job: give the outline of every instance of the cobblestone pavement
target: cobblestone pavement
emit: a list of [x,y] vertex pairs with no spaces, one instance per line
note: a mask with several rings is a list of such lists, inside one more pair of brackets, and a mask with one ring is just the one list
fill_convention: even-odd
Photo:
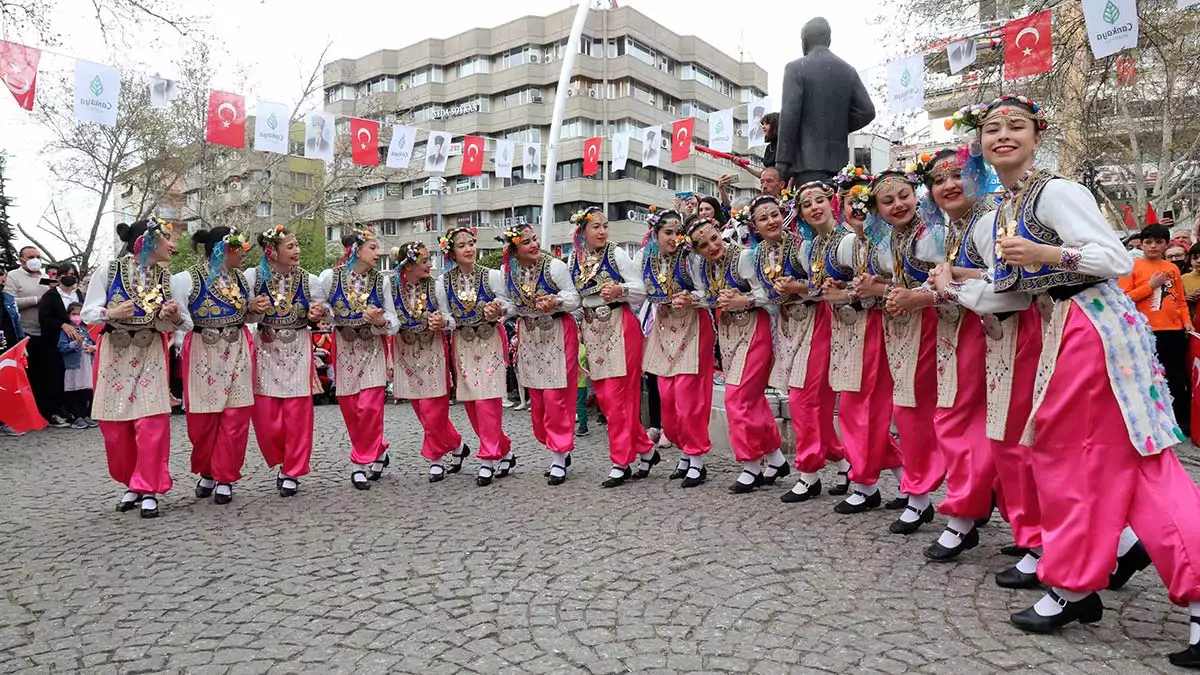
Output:
[[[381,482],[365,493],[348,485],[348,445],[337,407],[318,407],[314,470],[294,499],[281,499],[252,439],[245,475],[228,507],[193,499],[183,418],[174,418],[172,470],[177,482],[155,521],[113,512],[121,489],[107,477],[99,431],[52,430],[0,441],[0,460],[8,495],[0,512],[0,672],[187,673],[318,672],[776,672],[983,673],[1019,670],[1047,673],[1175,672],[1162,655],[1179,648],[1186,636],[1185,613],[1170,605],[1156,575],[1143,572],[1122,592],[1104,592],[1105,618],[1093,627],[1072,626],[1058,636],[1028,636],[1008,625],[1007,614],[1030,604],[1037,594],[999,589],[990,576],[1014,561],[997,551],[1011,540],[1003,522],[985,527],[982,544],[956,564],[927,564],[920,553],[937,534],[934,526],[908,539],[885,531],[893,512],[838,517],[831,496],[801,505],[782,505],[778,496],[792,483],[737,497],[724,489],[737,473],[731,456],[712,457],[709,484],[689,491],[666,479],[674,454],[648,479],[608,491],[598,487],[609,465],[600,432],[581,440],[569,482],[553,489],[541,477],[549,458],[534,446],[527,413],[506,410],[505,423],[521,459],[515,474],[484,489],[473,485],[474,459],[465,473],[431,486],[418,453],[419,428],[408,406],[390,406],[386,418],[395,461]],[[451,413],[460,430],[470,430],[459,405]]]

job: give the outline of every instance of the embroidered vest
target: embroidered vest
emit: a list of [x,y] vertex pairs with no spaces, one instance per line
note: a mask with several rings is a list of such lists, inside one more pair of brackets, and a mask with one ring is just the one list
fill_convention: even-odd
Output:
[[449,309],[458,327],[472,326],[484,322],[482,307],[496,299],[488,283],[489,269],[477,266],[472,273],[465,274],[456,266],[444,275],[447,298]]
[[109,286],[106,296],[106,306],[111,309],[128,300],[133,300],[135,304],[133,316],[127,319],[106,321],[111,326],[128,330],[135,330],[153,328],[157,311],[166,302],[170,300],[170,272],[163,266],[155,266],[150,272],[151,282],[143,284],[139,277],[138,266],[132,255],[127,255],[109,263]]
[[696,290],[687,268],[689,257],[683,250],[677,250],[674,254],[656,256],[646,255],[641,274],[647,290],[647,301],[656,304],[670,303],[672,295],[681,291],[690,292]]
[[[759,244],[754,251],[754,262],[755,274],[759,281],[765,288],[768,300],[773,303],[779,303],[786,300],[772,288],[775,281],[782,277],[788,276],[798,280],[807,280],[809,276],[805,271],[801,261],[803,241],[791,232],[785,230],[779,246],[774,247],[764,243]],[[779,250],[779,257],[774,261],[768,260],[768,253]]]
[[608,283],[621,284],[625,281],[618,270],[615,255],[615,244],[609,243],[600,251],[586,257],[584,261],[580,261],[577,255],[572,256],[571,270],[571,276],[581,296],[585,297],[598,294],[601,287]]
[[[200,263],[188,269],[193,286],[187,303],[195,328],[220,328],[243,325],[247,311],[249,289],[239,270],[230,270],[220,273],[210,285],[208,264]],[[227,274],[227,285],[222,283],[222,276]]]
[[741,253],[745,249],[739,245],[730,243],[725,245],[725,253],[723,258],[715,263],[706,258],[701,261],[701,271],[706,283],[706,299],[711,303],[715,303],[720,290],[727,289],[734,289],[746,294],[752,290],[749,281],[741,277],[737,269]]
[[988,196],[974,204],[970,212],[962,218],[951,222],[947,228],[946,249],[946,259],[956,267],[975,269],[985,269],[987,265],[974,242],[973,233],[979,222],[990,212],[996,209],[993,200]]
[[382,308],[384,295],[383,288],[384,276],[377,270],[373,268],[366,273],[365,289],[356,296],[355,291],[350,282],[351,273],[343,264],[333,269],[333,282],[329,302],[333,316],[332,323],[337,326],[355,327],[367,324],[363,313],[369,306]]
[[526,268],[521,267],[515,260],[510,260],[506,281],[506,286],[512,299],[518,310],[527,314],[532,313],[538,313],[535,300],[541,295],[556,295],[560,290],[551,277],[550,268],[553,258],[547,254],[543,254],[534,265],[531,274],[526,275]]
[[272,273],[257,280],[253,296],[266,295],[272,299],[271,306],[260,322],[263,325],[278,329],[298,329],[306,327],[311,294],[308,272],[301,268],[297,268],[283,278]]
[[[1062,246],[1062,239],[1054,229],[1042,223],[1036,215],[1036,206],[1044,188],[1051,180],[1063,178],[1040,168],[1030,176],[1027,184],[1018,197],[1018,204],[1002,203],[994,221],[993,234],[998,238],[1010,234],[1023,237],[1035,243],[1057,246]],[[1046,265],[1016,268],[1008,265],[997,254],[993,283],[997,292],[1015,291],[1034,292],[1045,291],[1053,287],[1091,284],[1103,280],[1097,277]]]
[[907,232],[901,233],[893,229],[891,237],[891,242],[894,259],[894,266],[893,270],[895,283],[903,288],[910,289],[916,288],[925,283],[934,264],[918,259],[915,252],[917,242],[921,235],[926,229],[923,223],[917,221],[912,224]]
[[432,313],[438,311],[436,292],[436,284],[432,278],[427,278],[417,282],[415,290],[415,299],[410,303],[410,291],[412,287],[401,283],[398,271],[394,279],[394,304],[400,325],[400,330],[422,330],[428,326],[428,316]]
[[[839,227],[826,249],[824,260],[825,272],[828,277],[840,282],[847,283],[853,280],[856,275],[856,270],[851,266],[842,265],[838,259],[837,252],[841,242],[848,233],[844,228]],[[857,249],[857,241],[854,248]]]
[[815,289],[819,290],[823,284],[825,279],[832,276],[839,280],[845,280],[830,273],[831,264],[837,266],[836,249],[846,232],[842,227],[837,227],[828,234],[818,234],[815,238],[810,253],[811,285]]

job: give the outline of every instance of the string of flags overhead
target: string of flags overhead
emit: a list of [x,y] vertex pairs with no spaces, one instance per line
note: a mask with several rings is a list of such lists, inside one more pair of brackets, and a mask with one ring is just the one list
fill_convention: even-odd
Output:
[[[542,171],[542,145],[522,142],[519,156],[516,141],[479,135],[458,136],[459,142],[448,132],[401,124],[392,125],[386,153],[381,153],[381,122],[372,119],[337,115],[314,109],[304,116],[304,157],[334,162],[337,135],[344,130],[349,136],[350,159],[354,165],[370,167],[383,163],[390,169],[408,169],[414,163],[418,131],[427,134],[422,170],[432,173],[444,173],[449,156],[462,156],[461,175],[474,177],[482,173],[489,140],[492,144],[495,176],[511,179],[514,166],[521,167],[524,180],[540,180]],[[74,114],[78,121],[113,127],[117,124],[122,85],[120,69],[74,58]],[[244,95],[210,89],[208,100],[205,142],[242,150],[247,147],[248,114]],[[32,111],[35,101],[41,50],[21,44],[0,40],[0,78],[23,110]],[[287,155],[290,151],[291,108],[284,104],[259,99],[255,104],[255,121],[251,130],[252,150]],[[696,118],[690,117],[670,123],[670,136],[664,140],[664,125],[653,125],[640,130],[641,166],[659,166],[665,140],[670,140],[670,163],[682,162],[693,153]],[[733,153],[735,107],[707,114],[708,146],[698,146],[714,158]],[[769,96],[747,104],[749,123],[748,142],[750,148],[767,145],[760,118],[777,109]],[[148,82],[150,106],[162,109],[180,96],[178,82],[153,75]],[[614,172],[624,170],[629,159],[631,133],[613,133],[609,161]],[[583,150],[583,175],[590,176],[597,174],[603,152],[603,137],[585,138]],[[338,117],[348,120],[340,131],[336,122]]]

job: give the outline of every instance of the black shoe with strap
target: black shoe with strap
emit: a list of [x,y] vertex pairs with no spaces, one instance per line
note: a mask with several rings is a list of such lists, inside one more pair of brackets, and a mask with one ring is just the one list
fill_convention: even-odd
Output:
[[[809,484],[800,479],[794,488],[781,496],[781,501],[785,503],[795,503],[807,501],[820,495],[822,491],[822,485],[819,478],[814,483]],[[800,492],[795,488],[801,488]]]
[[509,454],[499,460],[497,470],[495,473],[496,478],[502,478],[508,476],[511,471],[517,464],[517,457],[514,452]]
[[[565,454],[564,469],[570,467],[572,463],[571,457],[571,453],[569,452]],[[548,478],[551,477],[552,472],[551,469],[546,469],[548,470],[544,472],[543,476]]]
[[690,467],[681,484],[681,488],[689,488],[698,487],[707,481],[707,474],[706,467],[702,467],[698,470],[696,478],[691,476],[691,470]]
[[[195,496],[202,499],[210,497],[214,490],[216,484],[211,477],[205,476],[202,475],[198,480],[195,489]],[[212,485],[208,486],[203,485],[204,481],[208,481],[212,482]]]
[[553,466],[544,474],[547,478],[547,485],[554,486],[560,485],[566,481],[567,477],[566,466]]
[[359,470],[355,470],[352,474],[351,481],[354,488],[360,490],[369,490],[371,486],[365,471]]
[[1133,575],[1151,565],[1151,559],[1142,543],[1138,541],[1125,555],[1118,557],[1117,568],[1110,576],[1108,590],[1119,590],[1131,579]]
[[[1180,667],[1194,669],[1200,669],[1200,643],[1192,643],[1188,648],[1168,655],[1168,659],[1171,664]],[[1190,622],[1194,624],[1200,624],[1200,617],[1194,616],[1190,616]]]
[[460,472],[462,468],[462,464],[465,459],[470,456],[471,452],[470,448],[467,444],[463,443],[458,452],[450,452],[451,460],[450,465],[445,472],[451,474],[455,474]]
[[635,479],[643,479],[648,477],[652,468],[661,462],[661,456],[657,449],[655,449],[650,459],[640,459],[638,470],[631,475]]
[[668,477],[668,480],[677,480],[686,478],[690,466],[682,460],[680,461]]
[[284,476],[280,476],[277,480],[277,490],[280,496],[285,498],[297,495],[299,481],[294,478]]
[[[746,494],[752,492],[758,487],[765,483],[765,479],[761,473],[756,473],[743,469],[742,473],[739,475],[739,479],[729,486],[729,492],[736,494]],[[744,482],[740,480],[741,476],[749,476],[752,478],[751,482]]]
[[[1004,588],[1017,589],[1031,589],[1039,587],[1041,584],[1036,572],[1032,573],[1023,572],[1015,565],[995,575],[995,580],[997,585]],[[1040,559],[1039,555],[1032,551],[1028,554]]]
[[141,494],[128,489],[116,507],[116,511],[123,513],[134,509],[139,505],[143,498]]
[[491,484],[493,481],[494,472],[492,468],[488,466],[481,466],[478,471],[476,479],[476,485],[480,487],[485,487]]
[[848,494],[850,482],[848,476],[849,471],[837,471],[838,481],[826,491],[828,495],[835,496],[840,496]]
[[376,481],[381,480],[383,469],[390,465],[390,457],[385,453],[371,464],[369,472],[367,474],[367,479],[370,481]]
[[887,510],[901,510],[907,507],[908,503],[908,496],[897,496],[887,502],[883,507]]
[[621,475],[615,477],[610,475],[601,485],[605,488],[613,488],[623,484],[632,477],[632,470],[628,467],[622,467],[614,465],[613,469],[621,472]]
[[905,521],[900,517],[889,526],[889,531],[895,534],[901,534],[906,535],[914,533],[925,523],[932,522],[935,512],[932,504],[928,506],[923,510],[919,510],[910,504],[905,507],[907,511],[911,511],[918,515],[915,521]]
[[430,483],[436,483],[444,480],[446,475],[446,471],[443,465],[439,462],[434,462],[429,465],[428,479]]
[[218,487],[223,486],[229,489],[227,492],[216,491],[213,498],[215,504],[222,505],[230,504],[233,499],[232,492],[232,485],[228,483],[217,483]]
[[[762,484],[767,485],[774,485],[777,480],[790,474],[791,468],[790,463],[786,462],[778,466],[772,466],[768,465],[765,469],[762,475]],[[774,471],[773,475],[767,475],[767,471]]]
[[140,518],[157,518],[159,514],[157,499],[155,495],[144,495],[142,500],[140,503]]
[[999,550],[1002,555],[1020,558],[1031,552],[1030,550],[1014,544],[1004,546]]
[[1011,622],[1021,630],[1033,633],[1049,633],[1075,621],[1085,624],[1096,623],[1102,619],[1104,608],[1098,593],[1092,593],[1077,602],[1070,602],[1062,598],[1052,589],[1048,594],[1062,609],[1061,613],[1051,616],[1043,616],[1037,613],[1034,606],[1010,616]]
[[959,537],[960,543],[953,547],[945,547],[937,540],[925,550],[924,555],[927,559],[937,562],[946,562],[954,559],[964,551],[977,547],[979,543],[979,534],[977,529],[973,528],[968,533],[964,534],[952,528],[946,527],[947,531]]
[[862,497],[863,501],[856,504],[849,501],[849,499],[839,502],[834,509],[835,513],[846,515],[862,513],[880,507],[882,500],[881,494],[877,489],[874,493],[868,494],[855,490],[853,494]]

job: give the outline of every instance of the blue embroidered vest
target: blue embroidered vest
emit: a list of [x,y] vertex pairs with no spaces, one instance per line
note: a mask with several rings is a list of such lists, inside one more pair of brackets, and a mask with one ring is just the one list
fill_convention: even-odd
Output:
[[995,204],[989,197],[976,202],[969,213],[961,219],[950,222],[947,229],[946,248],[946,259],[956,267],[974,269],[986,269],[987,265],[977,247],[973,238],[974,230],[978,224],[987,214],[995,209]]
[[775,280],[782,277],[791,277],[797,280],[807,280],[809,276],[805,270],[801,261],[803,240],[785,229],[780,245],[776,248],[780,251],[780,257],[771,270],[767,258],[767,252],[774,247],[762,242],[754,249],[754,273],[765,290],[769,301],[775,304],[785,300],[773,287]]
[[730,243],[725,245],[725,254],[721,261],[714,263],[706,258],[701,260],[701,271],[706,284],[706,301],[715,304],[719,291],[727,288],[746,293],[751,292],[751,286],[748,280],[742,278],[737,270],[743,246]]
[[[836,279],[844,280],[830,272],[831,265],[837,267],[836,251],[840,242],[847,232],[844,228],[837,226],[828,234],[817,234],[813,242],[813,246],[809,252],[810,268],[812,272],[810,278],[810,282],[814,290],[819,290],[823,284],[824,280],[832,276]],[[848,271],[845,267],[842,271]]]
[[309,272],[297,267],[287,277],[287,284],[282,290],[277,282],[272,289],[271,282],[279,279],[273,274],[257,278],[253,296],[266,295],[271,298],[271,306],[260,322],[263,325],[278,329],[299,329],[307,326],[311,292],[309,285]]
[[894,281],[897,285],[907,289],[917,288],[926,282],[934,264],[918,259],[915,251],[917,242],[926,230],[924,224],[917,220],[909,228],[907,232],[901,233],[893,228],[891,236]]
[[654,304],[670,303],[672,295],[681,291],[690,292],[696,290],[688,269],[689,256],[683,250],[677,250],[674,254],[663,256],[653,256],[646,253],[642,271],[642,275],[647,291],[647,300]]
[[552,257],[544,253],[534,265],[535,269],[531,276],[533,280],[531,284],[526,284],[523,268],[515,260],[511,260],[506,277],[506,283],[511,299],[520,311],[526,314],[537,314],[536,299],[542,295],[556,295],[560,290],[554,282],[550,272]]
[[471,274],[465,276],[456,265],[443,278],[450,312],[458,327],[472,326],[484,321],[482,307],[497,299],[488,282],[489,269],[477,266]]
[[839,226],[826,249],[824,258],[825,272],[828,277],[840,282],[848,283],[854,279],[856,275],[854,267],[842,265],[838,259],[837,254],[839,247],[848,232]]
[[205,263],[199,263],[188,270],[193,285],[187,303],[195,328],[220,328],[243,325],[250,295],[248,286],[239,270],[226,270],[231,285],[221,288],[209,283],[209,266]]
[[400,325],[400,330],[422,330],[428,326],[427,319],[430,314],[438,311],[436,292],[436,285],[432,278],[427,278],[417,282],[415,300],[410,307],[408,287],[401,283],[398,271],[394,278],[394,304]]
[[577,289],[582,297],[598,294],[601,287],[608,283],[620,284],[625,282],[617,267],[615,255],[615,245],[608,242],[602,250],[594,254],[589,255],[581,262],[578,255],[573,255],[570,269],[572,279],[575,283]]
[[151,273],[152,282],[146,287],[138,289],[138,264],[131,254],[109,262],[109,286],[106,296],[106,307],[111,309],[128,300],[133,300],[135,304],[133,317],[120,320],[108,320],[106,323],[115,327],[135,330],[153,327],[156,314],[161,305],[170,300],[170,272],[163,266],[156,266]]
[[[1051,180],[1063,178],[1040,168],[1030,176],[1027,184],[1018,197],[1018,204],[1003,203],[996,216],[993,231],[994,236],[1000,238],[1007,234],[1003,228],[1015,226],[1013,233],[1035,243],[1061,247],[1062,239],[1054,229],[1042,223],[1036,215],[1036,206],[1043,190]],[[1016,268],[1008,265],[997,254],[993,282],[996,292],[1016,291],[1031,292],[1045,291],[1053,287],[1091,284],[1103,280],[1097,277],[1046,265]]]
[[385,277],[377,270],[373,268],[366,273],[366,291],[362,292],[367,296],[352,297],[354,291],[349,282],[350,273],[342,264],[333,269],[333,282],[329,302],[332,313],[332,324],[336,326],[357,327],[367,323],[363,313],[369,306],[382,308],[384,295],[383,286]]

